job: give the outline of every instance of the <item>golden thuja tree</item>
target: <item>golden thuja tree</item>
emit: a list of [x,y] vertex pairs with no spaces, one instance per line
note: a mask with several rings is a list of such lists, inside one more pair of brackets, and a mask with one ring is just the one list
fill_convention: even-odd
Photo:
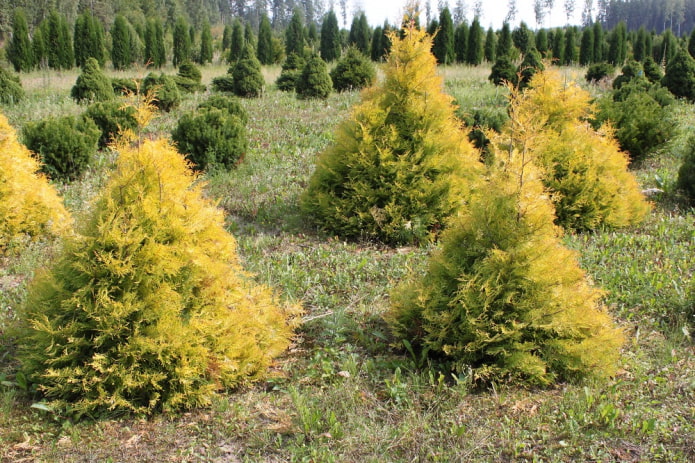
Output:
[[0,255],[4,254],[12,247],[21,243],[27,238],[37,238],[49,235],[57,236],[68,230],[72,221],[55,189],[51,186],[46,177],[39,173],[40,167],[39,163],[24,145],[18,142],[15,131],[9,124],[5,116],[0,114],[0,163],[3,167],[0,171]]
[[395,245],[428,242],[435,238],[447,219],[466,196],[471,181],[481,170],[478,154],[472,147],[455,116],[452,98],[443,92],[443,82],[436,70],[436,60],[431,52],[432,38],[412,25],[403,31],[403,37],[391,33],[392,48],[384,69],[385,79],[380,85],[365,91],[349,119],[337,128],[334,143],[320,155],[307,189],[301,200],[302,209],[318,227],[328,233],[354,239],[372,239]]
[[204,197],[202,187],[183,158],[166,140],[139,140],[131,132],[132,145],[121,144],[116,169],[75,236],[65,242],[64,251],[51,268],[37,276],[31,285],[24,310],[25,332],[19,341],[22,369],[51,407],[76,414],[114,412],[149,414],[158,411],[174,411],[209,404],[214,392],[263,377],[270,363],[288,346],[300,309],[280,303],[271,289],[256,284],[240,265],[235,239],[225,231],[223,213]]
[[608,376],[615,372],[623,337],[622,331],[615,327],[601,300],[602,292],[592,286],[579,266],[576,254],[561,243],[561,228],[554,224],[554,208],[543,185],[541,172],[534,163],[532,147],[534,134],[530,131],[517,137],[518,147],[507,143],[507,149],[502,152],[500,140],[494,140],[492,146],[495,161],[486,180],[476,188],[468,207],[454,219],[441,238],[440,247],[430,258],[424,275],[415,275],[392,292],[392,306],[386,317],[398,338],[408,341],[411,346],[450,365],[453,370],[462,373],[471,372],[474,382],[513,381],[545,386],[555,381]]
[[518,148],[521,139],[526,143],[532,140],[532,145],[526,147],[533,150],[535,161],[542,170],[544,184],[551,194],[556,207],[556,223],[567,229],[588,230],[603,226],[615,228],[633,225],[642,221],[650,208],[643,196],[634,175],[628,170],[629,158],[619,147],[608,126],[595,131],[588,122],[594,111],[589,94],[575,83],[564,79],[556,69],[549,69],[535,74],[525,92],[512,91],[510,102],[510,121],[505,130],[504,144],[509,140]]

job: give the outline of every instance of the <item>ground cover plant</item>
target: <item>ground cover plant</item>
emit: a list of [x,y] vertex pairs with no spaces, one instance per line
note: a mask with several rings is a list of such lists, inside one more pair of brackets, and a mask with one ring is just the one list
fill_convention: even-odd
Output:
[[[642,224],[618,230],[566,235],[562,242],[579,252],[581,267],[606,292],[604,302],[627,336],[616,374],[608,381],[558,385],[545,390],[521,388],[500,382],[484,389],[474,389],[466,372],[454,375],[394,342],[382,317],[390,304],[389,290],[410,271],[424,270],[430,248],[390,247],[317,236],[304,224],[298,203],[319,154],[334,142],[334,128],[348,117],[360,98],[355,92],[332,93],[326,101],[300,99],[269,87],[260,98],[241,101],[248,114],[248,154],[236,170],[208,175],[205,194],[225,209],[226,226],[238,240],[240,259],[257,282],[279,288],[289,301],[301,301],[306,310],[304,322],[287,354],[278,360],[266,381],[212,399],[212,406],[173,416],[157,416],[147,420],[118,417],[79,421],[37,408],[17,374],[16,341],[10,330],[16,323],[16,310],[26,299],[27,280],[55,257],[60,245],[54,241],[30,243],[20,254],[0,261],[0,461],[63,461],[521,461],[689,461],[693,459],[695,350],[683,330],[688,298],[684,287],[692,279],[694,246],[692,225],[695,215],[680,200],[675,185],[687,139],[678,131],[658,156],[649,157],[634,170],[643,188],[660,188],[665,192],[653,197],[653,209]],[[53,113],[79,115],[84,109],[73,102],[68,94],[78,74],[77,70],[60,75],[35,72],[21,75],[28,97],[20,104],[3,108],[15,129]],[[507,91],[486,81],[491,69],[449,65],[443,72],[446,90],[457,99],[460,115],[500,104]],[[112,168],[113,156],[104,150],[80,180],[58,186],[71,212],[85,211]],[[179,108],[154,120],[144,136],[170,133],[181,113],[195,109],[204,96],[184,95]],[[681,129],[694,126],[692,108],[679,101],[673,109],[674,120]],[[225,66],[203,67],[203,84],[225,73]],[[265,82],[273,82],[280,72],[279,67],[263,67]],[[141,75],[118,73],[110,77],[133,78]]]

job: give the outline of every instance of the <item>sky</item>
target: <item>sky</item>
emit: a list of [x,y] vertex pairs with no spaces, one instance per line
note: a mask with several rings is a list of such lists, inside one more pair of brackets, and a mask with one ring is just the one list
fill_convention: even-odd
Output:
[[[354,9],[364,9],[371,26],[382,25],[386,18],[390,24],[399,24],[407,0],[351,0]],[[485,27],[491,26],[496,29],[500,29],[508,10],[509,0],[488,0],[482,2],[483,8],[483,15],[480,19],[481,25]],[[535,0],[516,0],[518,13],[515,20],[510,25],[515,26],[522,20],[532,29],[536,29],[536,23],[533,5]],[[558,27],[568,24],[564,9],[564,0],[555,0],[550,16],[547,13],[542,27]],[[575,10],[571,24],[580,24],[581,14],[584,4],[584,0],[575,0]],[[470,23],[473,18],[473,8],[474,0],[467,0],[463,2],[468,6],[468,13],[467,17]],[[432,16],[437,18],[439,14],[437,7],[440,0],[429,0],[433,11]],[[449,0],[448,5],[453,14],[456,0]],[[425,4],[428,0],[420,0],[422,14],[424,19]]]

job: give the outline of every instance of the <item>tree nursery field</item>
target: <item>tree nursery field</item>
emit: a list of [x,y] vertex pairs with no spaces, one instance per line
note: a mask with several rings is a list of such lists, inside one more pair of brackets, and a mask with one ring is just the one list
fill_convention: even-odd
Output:
[[[445,111],[452,96],[457,119],[442,115],[442,124],[485,126],[474,134],[482,152],[460,137],[413,131],[413,136],[453,154],[441,157],[425,176],[436,186],[436,175],[485,178],[465,200],[472,212],[460,213],[439,239],[438,205],[427,205],[429,228],[412,220],[396,232],[379,226],[391,209],[372,212],[377,229],[341,222],[333,232],[326,224],[343,205],[328,200],[318,181],[361,162],[344,153],[353,146],[372,156],[366,143],[392,134],[364,127],[389,121],[388,104],[402,104],[371,89],[300,98],[273,85],[282,72],[278,65],[262,66],[264,86],[259,96],[227,100],[230,109],[196,109],[213,102],[228,66],[212,64],[200,67],[199,87],[182,94],[177,106],[151,112],[142,98],[116,96],[120,108],[130,104],[135,118],[128,140],[97,142],[100,131],[92,124],[99,150],[88,156],[79,174],[56,162],[48,173],[78,231],[0,243],[0,461],[391,462],[434,461],[660,462],[695,461],[695,364],[693,294],[695,213],[678,187],[679,169],[694,145],[695,109],[687,100],[672,100],[660,117],[670,130],[662,141],[634,159],[621,180],[650,195],[630,197],[627,207],[641,219],[586,218],[585,210],[557,216],[563,225],[529,223],[518,230],[488,217],[530,200],[539,221],[552,202],[522,156],[528,147],[554,154],[566,140],[577,140],[602,156],[617,144],[598,140],[549,115],[543,122],[557,132],[533,132],[535,104],[551,106],[554,97],[534,99],[488,81],[490,66],[439,66],[443,84],[427,95],[422,107],[406,100],[404,110]],[[480,293],[504,299],[503,308],[541,305],[560,283],[542,283],[570,270],[582,281],[569,285],[582,296],[562,295],[556,311],[591,300],[602,307],[600,329],[588,321],[566,338],[587,340],[567,348],[552,339],[539,341],[545,325],[535,319],[532,349],[525,334],[512,335],[509,344],[490,344],[518,328],[522,313],[487,338],[479,336],[460,347],[453,333],[437,330],[438,317],[455,316],[432,308],[453,271],[454,297],[475,306]],[[49,132],[42,119],[71,115],[78,125],[90,105],[70,94],[83,70],[64,71],[35,70],[21,75],[25,98],[1,108],[9,123],[2,134],[3,152],[21,152],[10,133],[27,142]],[[490,266],[512,265],[496,246],[487,268],[456,269],[447,252],[471,256],[498,232],[503,241],[512,235],[544,250],[510,274],[542,269],[541,279],[521,277],[507,296],[498,294],[508,273],[486,276]],[[621,109],[608,83],[586,83],[586,68],[564,67],[555,81],[532,80],[532,86],[560,92],[567,109],[589,94],[609,121]],[[63,368],[86,350],[118,340],[141,306],[155,307],[159,300],[181,302],[183,322],[155,312],[140,319],[133,333],[140,341],[119,344],[117,361],[95,355],[83,366]],[[245,141],[225,146],[235,157],[222,160],[214,149],[198,153],[194,135],[218,123],[226,130],[245,130]],[[88,300],[109,307],[94,323],[121,317],[110,326],[87,327],[88,321],[61,309]],[[631,137],[628,123],[613,128],[637,152],[641,134],[666,133],[639,126]],[[194,177],[165,139],[188,148],[190,162],[208,168]],[[146,70],[107,71],[108,78],[119,82],[145,78]],[[378,64],[376,87],[398,80],[389,64]],[[216,306],[238,308],[241,315],[229,322]],[[415,185],[420,177],[395,177],[389,183]],[[467,156],[462,173],[452,160],[458,150]],[[213,359],[201,366],[192,359],[203,349]],[[469,351],[475,342],[488,347],[480,358]],[[582,347],[597,358],[586,364],[582,353],[569,355]],[[171,257],[159,258],[170,242],[178,243]],[[257,344],[234,344],[242,332]],[[387,148],[379,149],[380,163],[391,162]],[[521,186],[507,193],[509,174]],[[589,317],[593,306],[568,317]],[[132,299],[115,295],[137,287]],[[199,332],[206,342],[186,345]],[[159,364],[172,379],[161,382]],[[621,186],[611,197],[632,194]],[[383,146],[394,147],[405,137],[399,136]],[[578,196],[589,187],[583,182],[575,188]],[[530,229],[544,238],[523,238]],[[239,353],[230,368],[228,352]],[[325,217],[310,216],[325,207]],[[521,353],[504,356],[512,346]]]

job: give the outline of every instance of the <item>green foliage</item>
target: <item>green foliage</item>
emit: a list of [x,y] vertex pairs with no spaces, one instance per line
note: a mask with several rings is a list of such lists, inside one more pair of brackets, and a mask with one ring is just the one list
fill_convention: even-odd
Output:
[[299,98],[310,99],[314,98],[319,99],[327,99],[331,92],[333,85],[325,62],[316,53],[307,60],[295,83],[295,90]]
[[368,54],[371,40],[371,34],[365,13],[363,11],[353,17],[353,19],[348,37],[348,45],[353,45],[361,52],[366,55]]
[[496,55],[498,59],[504,57],[511,57],[513,42],[510,27],[508,22],[504,22],[501,30],[499,39],[497,43]]
[[386,53],[384,43],[385,36],[384,31],[381,26],[377,26],[374,30],[372,36],[372,40],[370,48],[370,57],[372,61],[377,62],[381,62]]
[[358,50],[351,46],[340,59],[334,69],[330,72],[330,76],[332,83],[334,89],[339,92],[350,90],[360,89],[371,86],[376,81],[376,71],[374,66],[370,60]]
[[197,112],[185,114],[181,117],[172,133],[172,139],[180,151],[191,162],[195,169],[200,171],[220,168],[228,170],[236,166],[246,152],[248,144],[244,123],[239,117],[225,109],[218,109],[214,107],[207,107]]
[[332,8],[325,16],[321,27],[320,44],[320,56],[327,62],[331,62],[340,57],[341,51],[341,47],[340,30],[337,18]]
[[585,29],[582,34],[580,43],[579,64],[582,66],[588,66],[595,62],[594,55],[594,35],[592,29]]
[[541,56],[545,56],[548,51],[550,47],[548,34],[545,28],[538,31],[535,37],[535,47],[541,55]]
[[647,32],[643,25],[641,26],[637,33],[632,47],[633,55],[633,59],[636,61],[643,62],[647,56],[649,56],[646,49],[647,45]]
[[113,90],[115,94],[122,95],[134,95],[138,93],[143,81],[142,79],[132,78],[111,78],[111,85]]
[[42,170],[53,180],[73,180],[79,178],[87,168],[94,156],[100,135],[100,131],[91,119],[84,117],[63,116],[63,117],[50,118],[35,122],[27,123],[22,130],[22,137],[26,146],[40,157],[42,164]]
[[609,42],[607,61],[614,65],[619,66],[623,64],[627,57],[627,29],[625,22],[621,21],[611,32],[608,40]]
[[567,65],[571,65],[577,62],[578,58],[577,49],[575,29],[572,27],[568,27],[565,31],[565,50],[563,58],[564,58],[563,64]]
[[152,414],[160,411],[171,412],[209,405],[216,391],[233,388],[263,377],[270,363],[289,345],[296,308],[280,306],[271,290],[255,284],[239,263],[235,239],[225,231],[223,214],[204,198],[202,188],[182,157],[163,140],[147,141],[134,147],[121,146],[116,168],[77,235],[69,240],[51,268],[34,278],[22,316],[26,326],[19,345],[22,371],[53,410],[76,417],[112,413]]
[[115,141],[116,137],[125,130],[130,130],[134,131],[137,127],[137,121],[135,117],[135,109],[131,106],[127,106],[120,102],[116,101],[106,101],[91,104],[85,112],[85,116],[91,119],[101,131],[98,144],[102,148]]
[[624,65],[621,71],[621,74],[614,79],[613,84],[613,89],[619,89],[625,84],[633,81],[637,79],[644,79],[644,72],[642,66],[639,62],[634,61],[630,61]]
[[83,67],[89,57],[95,58],[101,67],[105,66],[106,58],[106,54],[104,40],[104,32],[100,20],[90,12],[85,11],[76,19],[74,27],[74,38],[73,36],[74,48],[75,62],[78,67]]
[[276,81],[276,85],[280,91],[289,91],[293,92],[295,90],[296,82],[300,75],[306,63],[302,56],[294,53],[288,55],[282,66],[282,70]]
[[601,62],[590,65],[585,75],[585,79],[589,82],[598,82],[613,75],[615,71],[615,67],[607,62]]
[[487,32],[485,40],[484,51],[485,60],[491,63],[495,61],[496,55],[496,34],[494,30],[490,27]]
[[115,96],[111,81],[102,71],[96,58],[88,57],[85,62],[82,71],[71,90],[71,97],[77,102],[91,102],[112,100]]
[[483,30],[477,17],[473,21],[470,27],[467,43],[466,59],[466,63],[474,66],[482,63],[484,56],[484,35]]
[[201,82],[202,80],[202,75],[199,69],[191,62],[186,62],[180,64],[177,76],[174,78],[177,86],[181,92],[186,93],[204,92],[206,88]]
[[161,68],[166,62],[166,53],[165,49],[163,27],[160,19],[158,18],[148,20],[145,33],[145,39],[144,62],[155,68]]
[[533,46],[525,53],[524,57],[517,70],[519,77],[519,87],[522,89],[526,88],[534,75],[538,72],[544,70],[544,66],[539,52]]
[[691,101],[695,101],[695,60],[690,56],[686,50],[680,49],[676,54],[672,60],[667,62],[665,74],[662,80],[662,84],[672,92],[675,96],[685,98]]
[[652,83],[660,83],[663,77],[663,73],[660,66],[655,62],[651,56],[647,56],[642,63],[645,77]]
[[534,44],[533,36],[533,32],[529,30],[527,25],[522,21],[519,26],[512,33],[512,39],[514,46],[516,46],[522,54],[525,54],[530,47]]
[[488,79],[496,85],[506,85],[506,83],[510,83],[515,86],[517,82],[517,69],[516,67],[508,55],[500,55],[497,59],[492,67],[491,72]]
[[114,69],[121,70],[126,69],[132,61],[131,56],[131,43],[130,30],[126,18],[120,15],[118,15],[115,20],[111,32],[112,45],[111,48],[111,58]]
[[[695,136],[691,136],[688,143],[686,152],[683,158],[682,164],[679,168],[677,182],[677,188],[681,190],[691,203],[695,203]],[[695,292],[691,295],[695,296]]]
[[179,16],[176,21],[173,32],[173,56],[172,63],[176,68],[181,64],[191,60],[191,41],[188,29],[188,25],[183,17]]
[[231,74],[232,69],[231,67],[226,75],[220,76],[213,78],[211,85],[213,90],[218,92],[233,93],[234,91],[234,80]]
[[419,29],[408,28],[403,39],[391,34],[392,48],[386,65],[384,82],[364,93],[360,104],[354,108],[351,118],[338,127],[333,144],[319,156],[316,169],[301,200],[301,208],[321,230],[346,238],[376,240],[390,244],[424,244],[435,239],[449,216],[458,208],[468,189],[470,179],[479,169],[477,155],[467,141],[455,117],[450,97],[442,92],[442,79],[436,73],[436,60],[431,53],[432,39]]
[[244,44],[243,27],[240,21],[236,17],[233,23],[230,41],[230,49],[228,57],[228,62],[234,64],[240,59],[242,54],[244,50]]
[[468,51],[469,27],[466,21],[457,26],[455,34],[455,43],[456,61],[459,63],[463,63],[467,62]]
[[423,275],[415,273],[391,293],[391,308],[386,317],[397,337],[418,354],[440,359],[458,374],[470,373],[472,382],[485,384],[507,381],[546,386],[558,381],[579,380],[587,377],[606,378],[614,373],[618,365],[619,349],[624,341],[622,332],[614,327],[605,307],[600,302],[602,292],[592,287],[578,263],[576,254],[563,246],[558,229],[553,223],[554,210],[546,194],[529,151],[506,150],[495,155],[496,162],[470,199],[469,206],[456,217],[442,237],[440,249],[433,254]]
[[201,34],[201,40],[199,53],[197,57],[198,63],[203,65],[206,63],[211,63],[213,58],[213,48],[211,30],[209,21],[204,21],[203,28]]
[[629,172],[627,155],[620,151],[609,129],[594,130],[587,121],[593,113],[589,94],[573,82],[566,82],[556,70],[547,70],[534,76],[527,91],[510,102],[511,122],[500,138],[509,140],[510,145],[520,150],[528,150],[532,153],[534,162],[541,168],[543,183],[551,195],[556,208],[556,223],[566,229],[583,230],[593,230],[600,227],[615,228],[630,226],[640,223],[649,211],[649,207],[641,193],[635,177]]
[[14,104],[25,98],[25,92],[21,84],[21,82],[18,76],[13,74],[0,65],[0,103],[7,104]]
[[691,57],[695,58],[695,28],[694,28],[688,40],[688,51],[691,56]]
[[259,61],[262,65],[269,65],[274,63],[274,59],[272,45],[272,34],[271,25],[267,15],[263,14],[260,21],[256,54]]
[[63,15],[59,14],[56,10],[52,10],[49,16],[45,21],[45,25],[41,35],[43,40],[44,49],[46,56],[47,65],[52,69],[62,70],[72,68],[74,61],[74,57],[71,38],[66,19]]
[[244,125],[248,122],[248,114],[241,102],[238,98],[232,96],[220,95],[213,95],[198,105],[198,110],[212,109],[214,108],[227,111],[229,113],[238,117]]
[[285,52],[287,56],[293,53],[301,56],[304,52],[304,27],[302,23],[302,16],[299,9],[295,7],[290,21],[285,31]]
[[564,63],[565,43],[565,35],[563,29],[556,29],[553,34],[552,57],[553,62],[558,65]]
[[152,72],[145,77],[142,84],[141,93],[145,95],[150,93],[154,94],[155,99],[153,103],[157,107],[162,110],[168,112],[178,107],[181,101],[181,94],[175,79],[162,73],[158,77]]
[[432,51],[439,64],[449,65],[454,63],[455,59],[454,38],[455,31],[451,15],[448,7],[446,6],[440,11],[439,20],[439,30],[434,37]]
[[259,97],[262,93],[265,83],[261,70],[261,65],[255,55],[251,45],[247,44],[246,48],[240,59],[234,67],[232,74],[233,80],[233,91],[237,96],[249,98],[254,97]]
[[0,256],[5,256],[10,248],[16,249],[26,236],[36,240],[48,235],[60,235],[68,231],[71,224],[71,219],[56,191],[45,177],[39,173],[39,163],[24,146],[19,143],[15,132],[4,115],[0,115],[0,165],[12,167],[0,169]]
[[33,68],[34,64],[31,42],[29,38],[28,26],[24,12],[21,8],[15,8],[13,13],[12,24],[12,37],[7,46],[7,58],[14,68],[15,72],[28,72]]

